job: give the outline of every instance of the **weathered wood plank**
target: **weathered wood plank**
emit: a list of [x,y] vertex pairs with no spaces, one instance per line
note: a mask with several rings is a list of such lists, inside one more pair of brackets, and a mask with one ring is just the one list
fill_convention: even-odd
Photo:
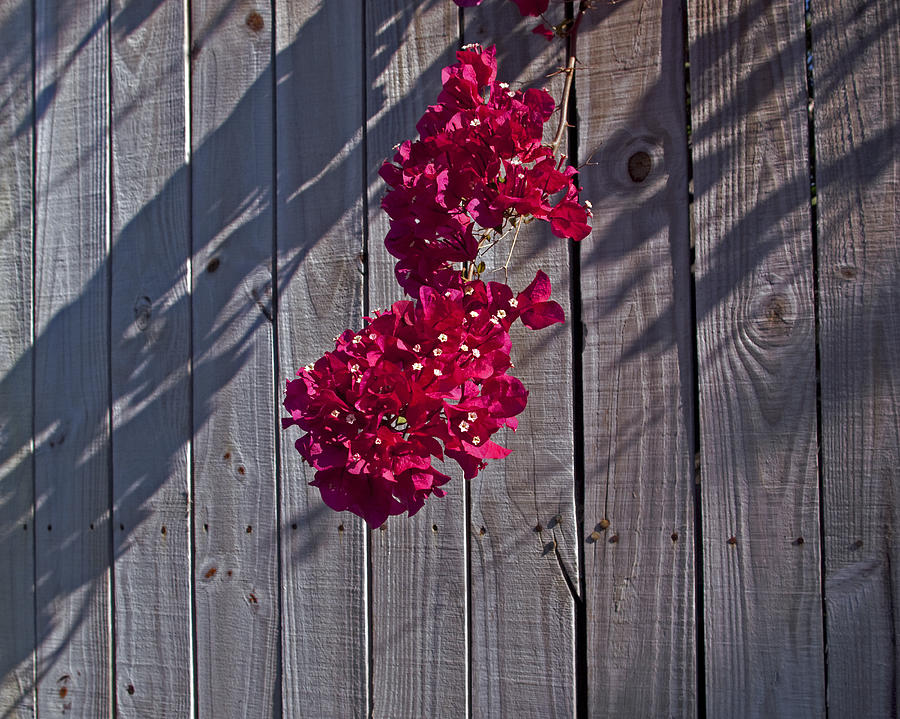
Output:
[[36,189],[34,398],[35,404],[36,596],[38,712],[43,718],[73,714],[96,717],[112,715],[110,608],[109,442],[108,225],[108,147],[106,136],[108,105],[108,27],[106,2],[60,3],[38,1],[35,8],[36,36]]
[[578,55],[583,67],[577,77],[579,162],[590,162],[583,170],[583,196],[594,202],[594,233],[581,245],[584,336],[583,371],[584,398],[586,575],[588,702],[589,716],[694,716],[697,709],[694,589],[693,436],[693,398],[687,170],[681,4],[656,0],[600,8],[587,14],[579,38]]
[[[447,485],[447,497],[431,500],[411,520],[405,517],[390,519],[382,529],[370,534],[372,572],[373,712],[374,717],[464,717],[466,710],[466,579],[463,524],[464,488],[461,478]],[[388,217],[379,209],[384,186],[376,172],[394,144],[415,136],[414,126],[428,104],[434,102],[440,89],[440,69],[453,62],[458,39],[457,8],[451,2],[415,3],[382,0],[366,2],[367,94],[367,178],[369,190],[369,302],[372,310],[386,307],[403,295],[393,276],[394,258],[390,257],[382,244],[388,228]]]
[[[578,587],[577,537],[574,498],[574,443],[572,399],[571,327],[567,323],[533,333],[519,323],[512,330],[514,373],[529,391],[527,409],[518,417],[520,432],[498,434],[497,441],[513,451],[507,458],[494,461],[470,484],[471,517],[468,528],[471,554],[471,712],[473,717],[530,716],[575,716],[575,653],[574,600],[565,575]],[[516,6],[506,0],[496,0],[464,12],[464,41],[498,47],[498,78],[516,89],[523,86],[545,87],[559,100],[565,80],[561,74],[548,81],[547,76],[566,64],[564,43],[550,43],[530,32],[534,19],[523,20]],[[553,295],[570,315],[568,243],[553,236],[546,223],[532,223],[520,231],[507,279],[502,269],[509,254],[509,244],[497,245],[483,280],[505,282],[518,293],[532,281],[538,269],[545,270],[553,284]],[[551,142],[556,126],[556,116],[548,124],[545,140]],[[562,18],[562,7],[552,11]]]
[[189,191],[185,161],[186,123],[184,56],[185,33],[184,10],[180,0],[125,2],[118,0],[112,6],[112,139],[111,361],[113,480],[113,526],[119,528],[115,535],[114,604],[117,714],[124,717],[190,716],[193,702],[191,612],[191,553],[189,497],[189,449],[191,429],[189,394],[190,322],[188,263],[190,255]]
[[33,260],[32,203],[33,43],[32,20],[33,2],[21,2],[0,4],[0,80],[0,209],[0,577],[6,578],[0,591],[0,603],[9,608],[0,619],[0,716],[22,718],[34,716],[35,693],[34,678],[34,498],[32,444],[33,397],[32,354],[32,280]]
[[900,711],[896,688],[900,675],[896,628],[900,619],[900,542],[896,535],[898,498],[896,479],[900,456],[900,321],[897,317],[900,213],[900,5],[895,0],[863,4],[846,2],[814,4],[811,33],[816,102],[815,111],[820,311],[821,400],[826,622],[828,649],[828,705],[830,716],[894,716]]
[[688,7],[691,77],[696,236],[696,273],[703,531],[706,699],[708,716],[812,717],[824,715],[824,652],[822,631],[816,429],[815,340],[808,170],[804,24],[801,4],[779,2],[703,3]]
[[227,5],[206,0],[191,3],[193,292],[193,361],[195,581],[198,713],[203,716],[260,717],[280,715],[278,541],[275,476],[275,433],[272,278],[273,111],[271,53],[273,27],[268,5],[239,2]]
[[[309,2],[305,0],[282,0],[276,5],[277,159],[277,207],[279,383],[333,347],[333,337],[362,323],[365,160],[362,141],[364,122],[363,3]],[[337,515],[322,502],[318,489],[306,486],[315,476],[294,449],[297,428],[280,436],[281,473],[283,652],[283,704],[286,717],[367,716],[367,639],[365,538],[362,521],[350,514]]]

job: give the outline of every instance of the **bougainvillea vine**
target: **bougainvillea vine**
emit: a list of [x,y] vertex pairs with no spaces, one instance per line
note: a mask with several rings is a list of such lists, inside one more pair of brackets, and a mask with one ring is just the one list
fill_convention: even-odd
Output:
[[[543,145],[544,126],[558,109],[552,97],[541,89],[514,90],[497,79],[496,50],[473,45],[457,52],[458,62],[442,71],[442,91],[417,124],[419,139],[403,141],[379,172],[389,188],[381,205],[392,221],[384,245],[398,260],[394,271],[400,287],[411,297],[369,317],[360,331],[348,330],[336,338],[334,349],[300,371],[286,386],[284,428],[296,425],[305,433],[295,443],[298,452],[316,471],[312,482],[329,508],[354,512],[375,529],[394,514],[415,514],[430,496],[443,496],[451,460],[468,480],[478,475],[489,459],[503,458],[510,451],[490,439],[501,427],[517,428],[516,416],[525,409],[528,391],[512,374],[510,326],[517,320],[534,331],[565,320],[561,306],[551,299],[550,279],[540,270],[530,285],[518,294],[502,282],[482,282],[480,255],[507,237],[514,239],[522,223],[543,219],[557,237],[580,240],[590,232],[588,207],[578,202],[577,172],[556,155],[557,142]],[[540,6],[541,2],[517,2],[524,13]],[[456,0],[461,6],[479,3]]]

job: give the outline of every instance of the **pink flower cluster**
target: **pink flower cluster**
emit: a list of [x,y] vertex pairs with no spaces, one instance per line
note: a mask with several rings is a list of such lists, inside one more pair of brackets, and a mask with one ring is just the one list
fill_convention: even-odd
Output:
[[354,512],[376,528],[392,515],[417,512],[430,495],[442,496],[450,477],[432,466],[433,459],[458,462],[467,480],[476,476],[489,459],[504,457],[509,451],[490,440],[501,427],[517,428],[516,416],[526,407],[527,390],[511,374],[509,326],[518,319],[534,330],[565,320],[562,308],[550,298],[550,281],[542,271],[518,296],[505,284],[476,279],[483,267],[475,262],[485,244],[493,244],[528,218],[546,220],[557,237],[580,239],[589,234],[588,211],[578,203],[574,169],[555,159],[553,148],[542,145],[543,126],[555,111],[555,101],[543,90],[514,91],[496,80],[496,49],[473,46],[457,53],[459,62],[443,71],[443,90],[418,123],[419,140],[400,144],[393,162],[385,162],[380,172],[390,188],[382,204],[391,219],[385,247],[399,260],[395,272],[401,287],[415,299],[402,301],[368,319],[360,332],[347,331],[337,338],[334,348],[287,383],[285,428],[297,424],[305,433],[294,446],[315,471],[314,481],[328,507]]
[[459,280],[441,294],[429,287],[422,288],[418,301],[398,301],[388,310],[369,319],[361,332],[346,331],[336,339],[335,349],[298,372],[298,379],[288,382],[284,405],[292,417],[281,420],[284,428],[295,424],[307,433],[296,442],[297,451],[317,470],[312,485],[318,487],[326,504],[337,511],[348,510],[364,518],[375,529],[391,515],[417,512],[431,493],[442,497],[449,477],[432,466],[432,458],[456,460],[467,479],[475,477],[488,459],[504,457],[510,452],[489,439],[501,427],[517,428],[515,416],[525,408],[527,392],[520,381],[506,372],[511,368],[509,327],[517,319],[535,330],[563,320],[563,311],[550,297],[550,282],[541,271],[525,291],[514,297],[508,285]]
[[577,202],[576,170],[557,161],[552,148],[542,144],[543,127],[557,108],[552,97],[543,89],[511,90],[507,84],[497,82],[496,49],[471,46],[456,53],[459,62],[443,70],[443,88],[436,105],[429,107],[417,125],[420,140],[402,142],[391,162],[385,161],[379,173],[390,188],[381,203],[391,220],[385,243],[389,252],[399,260],[395,269],[397,281],[413,297],[423,285],[439,287],[455,263],[472,262],[482,246],[496,240],[526,217],[547,220],[557,237],[579,240],[589,234],[588,211]]

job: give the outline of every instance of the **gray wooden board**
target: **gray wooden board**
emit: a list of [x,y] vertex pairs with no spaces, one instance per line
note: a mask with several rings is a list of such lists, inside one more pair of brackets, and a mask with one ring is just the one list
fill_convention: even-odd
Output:
[[193,368],[195,579],[198,713],[203,716],[256,718],[280,714],[278,540],[275,474],[275,432],[272,277],[273,112],[272,21],[267,4],[199,2],[191,3],[191,64],[193,272]]
[[900,709],[896,688],[900,675],[897,644],[898,602],[900,595],[900,548],[894,527],[898,515],[897,468],[900,464],[900,391],[900,321],[897,317],[900,215],[900,2],[885,0],[862,5],[849,2],[815,3],[811,30],[815,99],[816,164],[819,264],[822,457],[829,716],[895,716]]
[[0,577],[5,577],[0,593],[0,603],[15,610],[5,611],[0,619],[0,716],[30,718],[34,715],[34,551],[32,435],[33,393],[32,368],[32,285],[33,251],[32,214],[32,62],[33,42],[31,1],[0,4],[0,45],[5,49],[0,57],[0,203]]
[[189,191],[185,161],[186,124],[184,42],[184,11],[181,1],[112,3],[112,138],[111,360],[113,481],[115,661],[117,713],[121,717],[190,716],[193,702],[191,612],[191,557],[189,487],[190,406],[189,402],[190,318],[188,263],[190,252]]
[[[564,308],[568,322],[533,332],[519,323],[511,330],[513,372],[529,390],[527,409],[518,417],[519,429],[498,434],[496,440],[513,451],[507,458],[492,461],[470,484],[471,515],[469,525],[471,588],[471,716],[476,717],[534,716],[567,717],[575,716],[575,602],[565,577],[578,587],[577,538],[574,497],[574,443],[568,241],[554,237],[546,223],[534,222],[520,231],[507,276],[502,269],[510,253],[509,239],[495,247],[482,280],[506,282],[516,293],[526,288],[540,268],[550,277],[554,297]],[[522,18],[516,6],[506,0],[493,0],[464,12],[464,42],[498,46],[498,80],[510,83],[512,89],[534,86],[547,88],[558,102],[565,82],[562,74],[547,78],[566,64],[564,42],[550,43],[530,32],[537,20]],[[552,142],[558,115],[547,122],[545,141]],[[561,6],[547,14],[562,17]]]
[[37,1],[35,10],[36,44],[36,197],[34,386],[36,566],[36,601],[38,714],[43,717],[70,715],[109,717],[112,709],[111,682],[110,590],[108,328],[108,146],[106,141],[108,69],[107,4],[99,2],[59,3]]
[[[279,369],[277,398],[283,398],[285,380],[293,377],[296,370],[334,348],[333,338],[346,329],[362,326],[365,162],[362,140],[364,122],[363,3],[293,0],[276,4],[277,209]],[[282,598],[283,702],[285,717],[354,717],[367,715],[367,645],[364,535],[362,520],[350,514],[336,514],[322,502],[318,489],[306,486],[315,474],[294,449],[294,443],[303,433],[293,426],[281,435]]]
[[581,244],[584,337],[583,372],[585,458],[585,554],[589,715],[693,717],[697,711],[694,585],[693,446],[693,397],[689,259],[689,236],[681,5],[658,0],[612,6],[587,13],[579,36],[578,55],[582,67],[577,76],[579,161],[589,163],[583,170],[584,197],[594,202],[594,233]]
[[688,7],[695,205],[701,491],[703,526],[706,703],[709,717],[808,717],[824,715],[824,656],[821,594],[816,429],[815,346],[803,17],[802,4],[779,2],[701,3]]
[[[371,534],[372,655],[373,717],[460,717],[466,714],[466,582],[464,532],[464,487],[460,472],[453,472],[454,481],[445,486],[447,497],[430,499],[414,518],[395,517]],[[367,139],[369,304],[372,311],[383,308],[404,297],[393,273],[394,261],[382,244],[388,229],[388,217],[379,208],[385,186],[376,173],[396,143],[415,138],[415,123],[440,92],[440,70],[453,62],[458,41],[456,5],[442,0],[420,3],[378,1],[366,3]]]

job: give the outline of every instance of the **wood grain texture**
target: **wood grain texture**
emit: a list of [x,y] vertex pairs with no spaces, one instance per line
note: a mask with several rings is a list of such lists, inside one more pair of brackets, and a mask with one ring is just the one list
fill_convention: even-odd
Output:
[[838,2],[815,5],[811,30],[815,96],[816,168],[818,221],[822,445],[826,620],[828,648],[828,707],[830,716],[894,716],[900,711],[896,687],[900,677],[897,630],[900,593],[900,546],[895,529],[898,513],[897,468],[900,464],[900,321],[897,317],[900,215],[900,2],[884,0],[865,4]]
[[5,49],[0,57],[0,231],[0,577],[5,577],[0,593],[0,603],[15,610],[4,612],[0,618],[0,717],[34,717],[35,693],[34,678],[34,501],[32,439],[33,401],[32,349],[33,206],[32,201],[33,57],[32,2],[0,4],[0,45]]
[[[459,471],[442,499],[433,498],[412,518],[391,518],[382,529],[370,533],[372,577],[372,704],[374,717],[458,717],[466,714],[467,630],[465,607],[467,593],[464,542],[464,486]],[[388,217],[379,207],[385,186],[376,173],[396,143],[416,137],[414,127],[427,105],[434,102],[440,90],[440,69],[453,61],[458,39],[457,6],[442,0],[420,3],[378,1],[366,3],[368,238],[369,305],[372,311],[386,307],[403,296],[393,276],[394,261],[382,244],[388,229]]]
[[[567,717],[575,716],[575,601],[565,577],[578,587],[577,532],[575,517],[574,449],[568,243],[552,235],[546,223],[534,222],[519,233],[507,280],[502,268],[511,250],[507,243],[495,247],[483,280],[507,282],[515,293],[524,289],[541,268],[553,283],[553,296],[566,310],[568,322],[535,332],[518,323],[511,332],[513,372],[529,391],[527,408],[519,417],[519,432],[498,434],[497,442],[513,451],[507,458],[493,461],[470,484],[471,517],[468,528],[471,551],[471,716],[476,717],[534,716]],[[558,100],[563,92],[564,76],[546,77],[565,65],[565,45],[551,42],[530,33],[534,18],[523,19],[513,2],[494,0],[464,12],[464,42],[498,46],[498,80],[509,82],[512,88],[544,86]],[[558,122],[555,115],[545,129],[545,141],[551,141]],[[562,20],[562,8],[552,9]]]
[[185,158],[186,135],[184,57],[184,12],[180,1],[144,0],[112,3],[112,143],[111,358],[113,481],[113,525],[116,529],[114,599],[117,714],[122,717],[190,716],[193,703],[189,451],[191,428],[189,395],[190,319],[188,263],[190,255],[190,207]]
[[[293,0],[276,4],[277,198],[279,397],[283,394],[284,380],[334,346],[333,338],[349,327],[361,327],[363,302],[364,200],[365,160],[362,141],[364,123],[363,2],[342,3]],[[365,539],[362,521],[350,513],[336,514],[324,504],[317,489],[307,486],[316,472],[302,461],[293,444],[302,433],[295,428],[281,434],[281,472],[283,652],[283,702],[285,717],[359,717],[367,715],[367,637]]]
[[193,294],[193,369],[195,580],[198,715],[257,718],[280,715],[278,537],[275,468],[275,408],[272,281],[273,241],[273,135],[272,20],[268,6],[249,2],[191,2]]
[[36,2],[36,178],[34,416],[35,440],[36,599],[38,714],[44,718],[71,714],[96,717],[111,716],[110,553],[109,397],[108,210],[108,146],[106,138],[108,115],[108,31],[106,2],[63,3]]
[[702,3],[688,8],[690,46],[696,237],[696,278],[703,535],[707,710],[709,717],[821,717],[825,711],[816,436],[815,339],[813,302],[803,14],[799,3],[778,2]]
[[583,371],[585,466],[585,553],[589,716],[693,717],[697,710],[696,679],[693,478],[693,400],[687,172],[681,3],[657,0],[601,7],[585,16],[577,51],[583,68],[577,77],[579,161],[584,163],[582,196],[594,202],[594,234],[581,243],[584,336]]

